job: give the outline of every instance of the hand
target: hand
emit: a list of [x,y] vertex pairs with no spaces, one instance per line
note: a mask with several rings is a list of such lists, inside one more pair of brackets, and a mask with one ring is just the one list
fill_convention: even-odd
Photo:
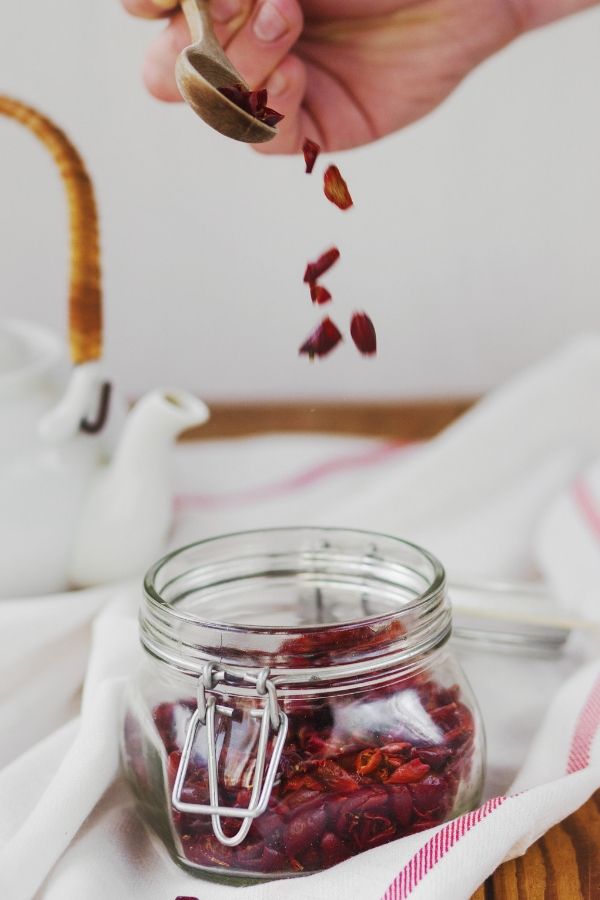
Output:
[[[285,114],[276,139],[255,148],[267,153],[290,153],[299,151],[306,136],[316,141],[327,151],[363,145],[401,128],[435,109],[475,66],[525,31],[572,12],[594,5],[599,0],[210,0],[218,37],[232,61],[252,88],[267,85],[270,105]],[[191,41],[183,15],[172,0],[121,0],[130,12],[147,17],[169,15],[168,27],[149,49],[144,72],[147,87],[157,98],[169,101],[180,100],[174,75],[177,54]]]

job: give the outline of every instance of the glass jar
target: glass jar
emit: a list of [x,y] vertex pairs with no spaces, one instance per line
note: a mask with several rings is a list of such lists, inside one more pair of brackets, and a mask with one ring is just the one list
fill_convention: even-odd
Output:
[[458,665],[446,649],[452,622],[443,568],[431,554],[405,541],[365,532],[316,528],[294,528],[232,534],[192,545],[161,559],[147,574],[140,628],[145,660],[128,696],[122,751],[125,770],[145,817],[180,865],[199,874],[228,879],[293,876],[321,870],[369,848],[436,825],[473,807],[479,801],[483,775],[484,737],[474,697]]

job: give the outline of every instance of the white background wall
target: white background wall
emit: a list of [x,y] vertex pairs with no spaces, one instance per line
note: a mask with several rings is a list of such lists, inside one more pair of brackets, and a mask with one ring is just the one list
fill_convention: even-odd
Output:
[[[600,328],[600,8],[528,37],[480,68],[438,112],[402,133],[369,148],[336,156],[355,196],[355,209],[345,216],[321,198],[319,177],[308,179],[298,158],[266,159],[209,131],[184,106],[166,107],[146,96],[138,74],[144,47],[156,25],[129,19],[114,0],[58,0],[33,3],[0,2],[0,89],[38,105],[65,126],[85,154],[97,184],[103,221],[108,357],[110,368],[130,394],[159,383],[181,384],[212,398],[379,398],[474,393],[488,388],[577,333]],[[64,328],[66,272],[65,209],[60,187],[45,153],[19,128],[0,119],[0,311]],[[354,308],[367,308],[378,326],[381,349],[376,360],[361,359],[349,342],[324,361],[312,365],[297,356],[297,347],[319,317],[301,284],[304,264],[335,241],[345,256],[326,279],[337,300],[330,313],[343,326]]]

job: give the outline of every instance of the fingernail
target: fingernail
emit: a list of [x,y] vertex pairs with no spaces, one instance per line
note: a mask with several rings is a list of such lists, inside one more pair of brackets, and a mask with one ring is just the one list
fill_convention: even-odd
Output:
[[157,7],[162,10],[166,10],[175,9],[178,5],[178,0],[152,0],[153,4]]
[[275,97],[284,93],[287,87],[288,83],[287,79],[280,70],[276,70],[271,76],[267,84],[267,88],[269,97]]
[[281,14],[273,2],[267,1],[261,6],[254,23],[254,34],[261,40],[267,42],[272,42],[282,37],[288,29],[288,24],[285,18]]
[[214,21],[221,23],[226,23],[237,17],[240,14],[242,7],[240,0],[212,0],[210,7],[211,15]]

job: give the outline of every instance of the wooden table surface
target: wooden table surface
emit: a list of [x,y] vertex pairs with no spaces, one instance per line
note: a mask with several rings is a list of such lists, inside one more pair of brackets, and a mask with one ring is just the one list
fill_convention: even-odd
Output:
[[[186,438],[198,440],[219,437],[234,437],[267,432],[330,432],[412,441],[432,437],[468,408],[472,401],[465,399],[403,403],[323,404],[309,402],[289,404],[211,404],[212,417],[210,423],[186,434]],[[504,864],[479,888],[471,900],[600,900],[600,790],[577,812],[552,829],[520,858]]]

